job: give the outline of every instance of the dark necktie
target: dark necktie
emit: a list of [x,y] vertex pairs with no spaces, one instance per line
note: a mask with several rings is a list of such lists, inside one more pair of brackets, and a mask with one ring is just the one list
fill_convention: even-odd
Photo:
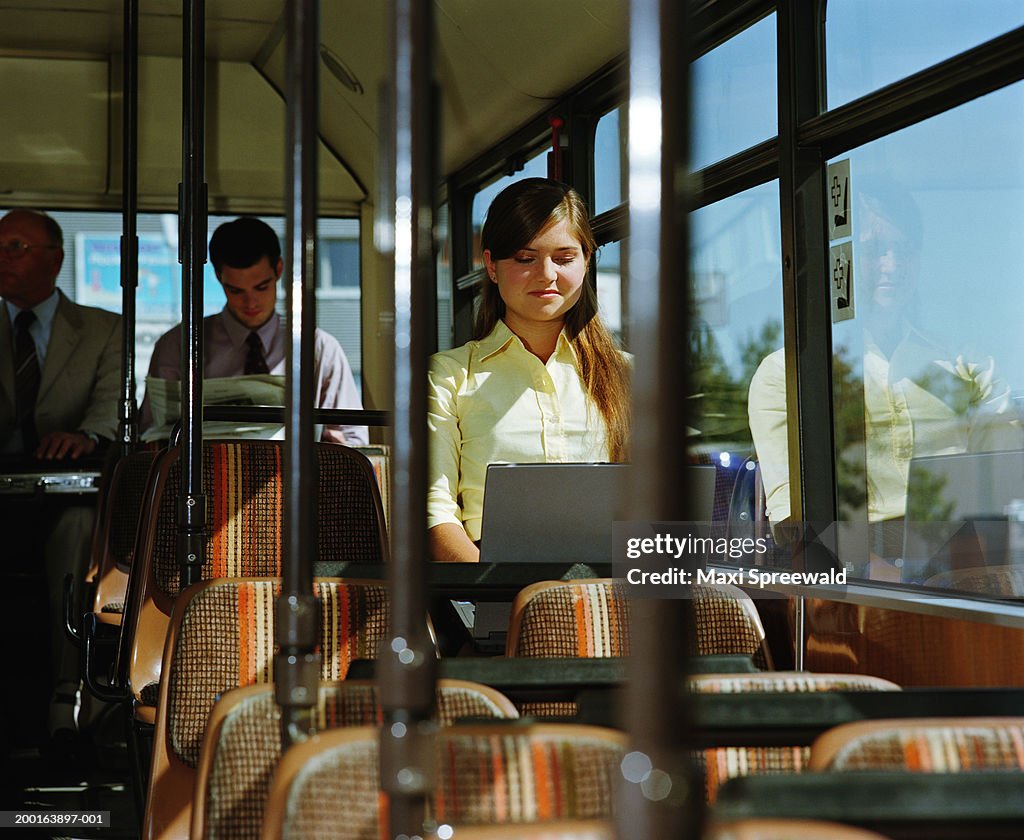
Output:
[[248,347],[244,371],[245,375],[269,374],[269,369],[264,354],[262,344],[259,336],[257,332],[251,331],[246,340]]
[[15,320],[15,387],[17,422],[22,434],[23,448],[26,452],[33,452],[38,444],[34,414],[41,374],[35,343],[29,331],[29,327],[37,318],[30,309],[19,313]]

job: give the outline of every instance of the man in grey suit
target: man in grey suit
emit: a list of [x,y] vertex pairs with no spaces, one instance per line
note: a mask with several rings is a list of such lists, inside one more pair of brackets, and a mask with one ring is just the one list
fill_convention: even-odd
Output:
[[[0,401],[0,456],[18,461],[22,468],[37,461],[75,460],[93,453],[102,442],[112,440],[117,434],[120,379],[121,319],[117,314],[72,303],[55,285],[64,258],[62,230],[52,218],[38,211],[16,209],[0,219]],[[38,506],[5,504],[0,523],[9,546],[18,545],[28,558],[45,556],[50,611],[51,655],[54,701],[51,705],[51,730],[74,728],[75,695],[78,684],[77,655],[64,638],[60,625],[63,576],[70,571],[79,578],[86,562],[94,512],[91,505],[69,505],[55,511]]]

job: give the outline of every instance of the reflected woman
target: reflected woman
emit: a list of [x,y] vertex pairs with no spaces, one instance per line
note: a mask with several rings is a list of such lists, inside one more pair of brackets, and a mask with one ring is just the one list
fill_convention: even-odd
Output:
[[[428,495],[428,523],[432,559],[449,562],[478,562],[485,473],[489,463],[623,461],[627,458],[629,427],[629,363],[597,315],[597,297],[586,275],[596,247],[584,203],[575,190],[555,181],[535,178],[515,182],[494,198],[480,236],[488,279],[484,284],[472,342],[432,357],[429,376],[428,419],[430,434],[430,471]],[[552,500],[552,504],[564,504],[573,500]]]

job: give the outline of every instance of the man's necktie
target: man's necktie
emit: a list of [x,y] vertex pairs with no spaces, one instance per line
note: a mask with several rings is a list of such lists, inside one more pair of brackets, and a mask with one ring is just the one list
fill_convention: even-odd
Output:
[[264,354],[261,340],[257,332],[251,331],[246,340],[248,347],[244,371],[245,375],[268,374],[269,370]]
[[38,444],[34,415],[41,375],[35,343],[29,331],[29,326],[37,319],[33,311],[26,310],[19,313],[15,320],[15,394],[18,425],[21,431],[24,451],[31,452],[35,450]]

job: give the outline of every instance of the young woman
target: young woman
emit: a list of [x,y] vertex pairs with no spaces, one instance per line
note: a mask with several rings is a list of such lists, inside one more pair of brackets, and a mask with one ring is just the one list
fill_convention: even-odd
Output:
[[485,283],[472,341],[459,348],[435,355],[431,360],[428,406],[431,451],[428,519],[432,559],[451,562],[478,562],[485,473],[488,463],[622,461],[627,459],[629,426],[629,364],[598,317],[596,294],[586,278],[595,243],[583,201],[573,189],[552,180],[534,178],[514,183],[494,198],[480,236],[489,282]]

